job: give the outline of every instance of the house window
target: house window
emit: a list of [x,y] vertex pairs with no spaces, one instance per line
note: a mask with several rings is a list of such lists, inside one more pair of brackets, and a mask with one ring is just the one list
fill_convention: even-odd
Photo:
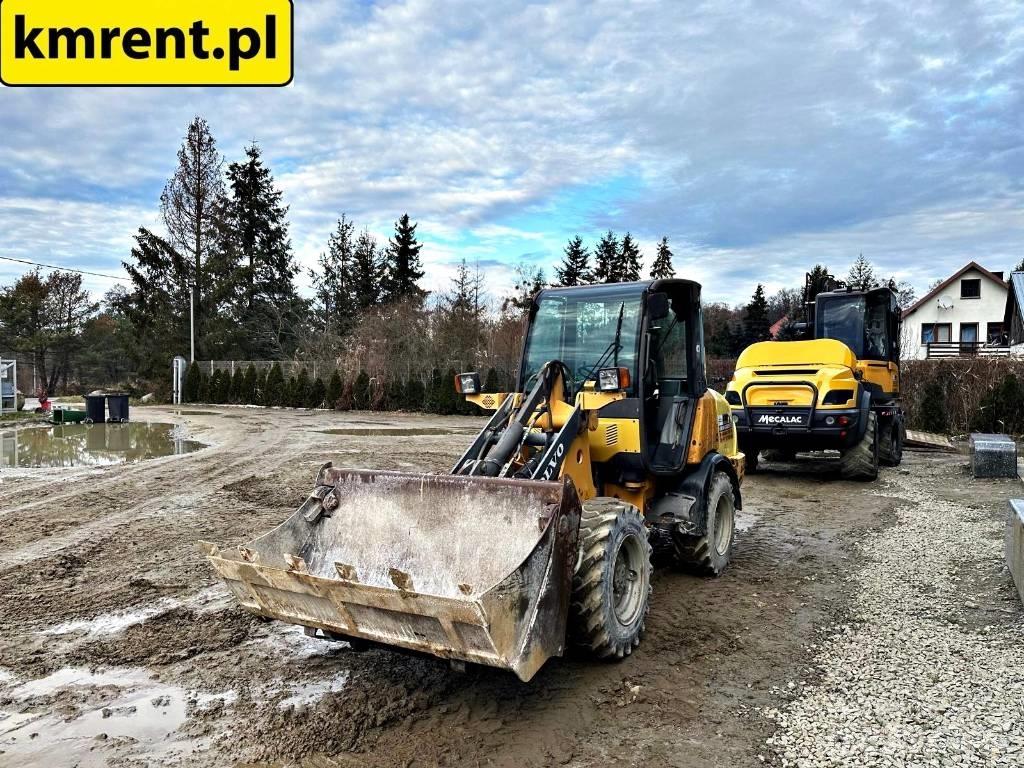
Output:
[[921,344],[927,344],[937,342],[949,342],[951,339],[951,324],[947,323],[941,323],[939,324],[928,324],[922,325],[921,332]]
[[961,299],[975,299],[980,298],[980,292],[981,279],[963,279],[961,282]]
[[963,343],[973,344],[978,342],[978,323],[960,323],[960,342]]
[[1003,323],[1001,322],[988,322],[986,336],[988,345],[1000,346],[1004,344],[1003,329]]

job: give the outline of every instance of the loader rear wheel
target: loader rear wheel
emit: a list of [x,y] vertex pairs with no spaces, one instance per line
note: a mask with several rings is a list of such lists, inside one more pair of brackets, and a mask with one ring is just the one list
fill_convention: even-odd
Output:
[[676,564],[685,570],[703,575],[718,576],[730,562],[735,535],[735,499],[731,480],[724,472],[715,472],[708,493],[705,532],[700,535],[687,534],[678,531],[673,534]]
[[651,574],[651,547],[641,514],[633,505],[614,498],[597,498],[584,503],[580,529],[580,560],[574,575],[570,622],[570,637],[574,644],[594,657],[613,659],[627,657],[640,642],[649,605]]
[[902,460],[904,438],[902,421],[898,418],[893,420],[891,427],[879,440],[879,460],[883,465],[892,467],[899,466]]
[[879,444],[877,424],[877,415],[873,412],[869,412],[864,436],[857,444],[843,453],[840,460],[840,474],[845,479],[870,481],[877,479],[879,464]]

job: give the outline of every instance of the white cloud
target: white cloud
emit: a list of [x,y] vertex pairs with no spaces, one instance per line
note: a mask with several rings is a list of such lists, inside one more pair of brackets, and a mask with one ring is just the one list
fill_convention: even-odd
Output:
[[707,294],[745,298],[757,280],[790,285],[814,262],[847,263],[860,251],[924,286],[933,270],[958,267],[970,252],[995,269],[1020,242],[1019,211],[1024,205],[1022,6],[1015,2],[938,2],[909,8],[903,2],[823,2],[806,5],[716,0],[699,4],[570,0],[540,4],[467,0],[410,0],[381,3],[298,2],[295,84],[281,89],[1,89],[0,98],[0,255],[73,259],[79,252],[115,271],[137,226],[151,223],[186,123],[196,113],[206,116],[229,160],[251,139],[259,140],[291,207],[292,238],[301,264],[312,265],[342,211],[385,241],[395,218],[407,211],[419,221],[431,289],[445,285],[450,265],[462,257],[502,263],[494,284],[508,286],[512,264],[524,258],[551,268],[566,237],[578,231],[589,239],[605,228],[634,232],[649,260],[658,237],[668,234],[687,274],[707,282]]

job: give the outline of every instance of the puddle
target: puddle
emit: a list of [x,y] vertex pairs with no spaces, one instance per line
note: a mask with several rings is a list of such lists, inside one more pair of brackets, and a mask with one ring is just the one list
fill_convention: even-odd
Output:
[[0,467],[19,468],[48,467],[99,466],[133,463],[158,457],[189,453],[207,447],[200,442],[186,438],[186,434],[180,426],[163,423],[140,423],[122,424],[78,424],[26,427],[0,431]]
[[[121,668],[93,671],[82,668],[64,668],[45,677],[11,686],[5,696],[8,702],[0,712],[0,754],[12,764],[99,766],[108,764],[112,752],[143,753],[167,748],[168,737],[186,722],[188,708],[202,706],[218,699],[233,701],[235,694],[201,694],[155,680],[142,669]],[[47,698],[69,703],[78,713],[59,715],[33,700]],[[174,742],[186,753],[197,747],[196,743]]]
[[400,428],[378,427],[376,428],[334,428],[318,431],[323,434],[340,435],[385,436],[408,436],[476,434],[477,430],[434,428]]
[[291,686],[292,694],[278,703],[279,708],[284,709],[294,706],[306,706],[314,703],[327,694],[341,692],[347,683],[349,675],[347,670],[330,679],[311,683]]

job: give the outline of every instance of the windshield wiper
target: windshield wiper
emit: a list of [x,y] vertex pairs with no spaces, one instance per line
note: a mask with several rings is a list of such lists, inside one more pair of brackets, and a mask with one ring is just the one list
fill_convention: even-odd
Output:
[[616,331],[613,339],[593,366],[589,370],[582,380],[582,384],[591,379],[593,375],[602,365],[610,354],[614,354],[614,359],[615,367],[618,367],[618,353],[621,348],[620,342],[624,311],[624,302],[621,302],[616,326]]

